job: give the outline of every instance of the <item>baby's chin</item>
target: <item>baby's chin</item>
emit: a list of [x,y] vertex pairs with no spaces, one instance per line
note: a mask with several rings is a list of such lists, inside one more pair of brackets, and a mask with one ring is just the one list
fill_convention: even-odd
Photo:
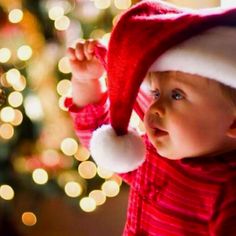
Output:
[[178,155],[176,154],[177,152],[172,151],[168,148],[164,147],[163,144],[151,139],[150,141],[155,148],[157,153],[162,157],[170,160],[179,160],[185,158],[181,155]]
[[186,157],[184,157],[178,156],[169,154],[169,155],[164,152],[159,152],[157,149],[157,152],[160,156],[170,160],[180,160],[184,158]]

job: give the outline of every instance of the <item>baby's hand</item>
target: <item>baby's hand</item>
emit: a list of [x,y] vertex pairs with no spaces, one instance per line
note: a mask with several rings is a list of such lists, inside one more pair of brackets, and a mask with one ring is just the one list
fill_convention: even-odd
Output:
[[74,78],[79,80],[80,81],[84,81],[94,79],[98,79],[103,75],[104,71],[103,65],[101,63],[95,56],[94,54],[95,46],[99,43],[95,40],[89,39],[91,40],[83,41],[78,41],[75,46],[73,49],[73,47],[69,47],[67,51],[68,56],[70,61],[72,72]]

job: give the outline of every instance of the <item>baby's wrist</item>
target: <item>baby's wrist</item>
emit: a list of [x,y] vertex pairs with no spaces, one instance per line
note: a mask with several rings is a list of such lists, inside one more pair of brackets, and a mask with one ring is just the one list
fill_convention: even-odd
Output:
[[99,82],[100,78],[92,77],[88,78],[90,77],[84,78],[85,77],[80,77],[72,76],[71,81],[73,83],[82,84],[86,84],[95,83]]

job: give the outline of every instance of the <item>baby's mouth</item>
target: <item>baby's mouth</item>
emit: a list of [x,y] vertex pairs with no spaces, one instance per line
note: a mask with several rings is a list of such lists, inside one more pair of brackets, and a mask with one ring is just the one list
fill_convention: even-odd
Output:
[[159,128],[152,128],[154,132],[154,135],[157,137],[161,137],[169,134],[168,133],[168,132]]
[[158,129],[155,130],[155,134],[157,137],[161,137],[164,136],[168,134],[168,132]]

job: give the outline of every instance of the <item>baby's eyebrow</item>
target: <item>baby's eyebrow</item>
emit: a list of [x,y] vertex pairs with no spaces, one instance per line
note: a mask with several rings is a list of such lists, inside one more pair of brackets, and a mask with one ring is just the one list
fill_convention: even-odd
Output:
[[190,78],[188,79],[180,77],[176,77],[173,81],[177,82],[176,83],[184,85],[190,87],[194,87],[195,85],[191,82]]

